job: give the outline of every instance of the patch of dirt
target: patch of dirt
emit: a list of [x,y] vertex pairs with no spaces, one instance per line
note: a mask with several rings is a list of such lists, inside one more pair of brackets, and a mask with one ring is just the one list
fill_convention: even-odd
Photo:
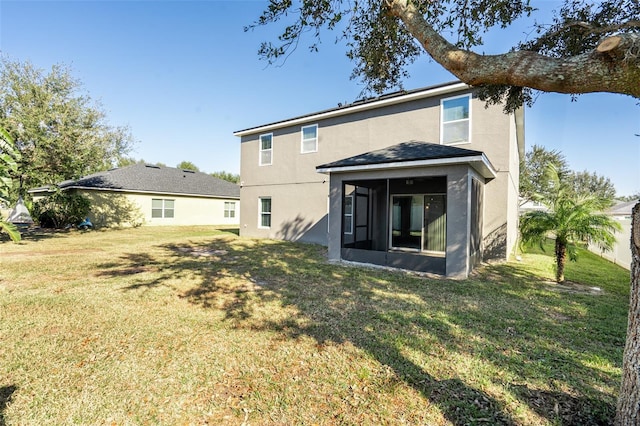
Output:
[[191,254],[193,256],[200,257],[223,256],[228,254],[228,250],[214,250],[202,248],[182,247],[178,247],[177,250],[183,253]]
[[83,256],[90,253],[94,253],[105,252],[101,249],[78,249],[76,250],[62,250],[40,251],[19,252],[9,253],[3,253],[3,257],[10,257],[21,256],[30,257],[41,256],[58,255],[75,254],[79,254]]
[[124,268],[109,272],[114,276],[124,276],[133,275],[146,272],[155,271],[155,268],[147,266],[133,266]]
[[558,283],[551,281],[545,281],[544,283],[549,290],[554,291],[565,293],[574,294],[582,294],[599,295],[603,295],[604,291],[600,287],[588,286],[587,285],[567,280],[562,283]]

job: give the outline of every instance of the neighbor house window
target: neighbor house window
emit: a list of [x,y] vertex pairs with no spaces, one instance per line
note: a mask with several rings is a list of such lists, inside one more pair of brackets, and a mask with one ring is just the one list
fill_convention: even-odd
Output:
[[152,199],[152,218],[174,218],[174,206],[175,200],[171,199]]
[[353,196],[346,196],[344,200],[344,234],[353,234]]
[[235,202],[224,202],[224,217],[227,218],[235,218],[236,204]]
[[260,136],[260,148],[259,165],[263,166],[264,165],[272,165],[272,144],[273,134],[265,134]]
[[301,134],[301,153],[308,153],[317,151],[318,134],[318,125],[311,125],[302,127]]
[[467,95],[458,97],[441,100],[441,143],[446,144],[453,144],[466,143],[470,142],[470,95]]
[[271,228],[271,197],[260,197],[259,200],[259,228]]

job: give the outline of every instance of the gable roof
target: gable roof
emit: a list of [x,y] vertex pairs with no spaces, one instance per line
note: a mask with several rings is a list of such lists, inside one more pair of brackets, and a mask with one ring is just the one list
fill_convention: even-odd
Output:
[[[57,185],[61,190],[78,189],[126,192],[134,192],[158,194],[169,194],[219,198],[230,198],[237,199],[240,195],[240,189],[239,185],[216,178],[205,173],[162,166],[143,164],[136,164],[126,167],[113,169],[86,176],[74,181],[64,181]],[[29,190],[30,193],[47,191],[48,187]]]
[[[402,90],[382,95],[378,97],[359,100],[346,105],[338,104],[338,107],[324,110],[262,125],[252,127],[234,132],[234,136],[240,137],[272,132],[275,130],[287,127],[308,124],[331,118],[379,108],[425,98],[448,95],[453,93],[474,90],[472,86],[458,80],[441,84],[410,90]],[[524,158],[525,152],[524,107],[520,107],[513,113],[518,151],[520,158]]]
[[397,168],[434,166],[441,165],[468,164],[478,171],[482,176],[488,179],[497,177],[495,169],[483,152],[445,145],[414,140],[358,155],[315,167],[317,171],[321,173],[361,171],[366,170],[377,170]]
[[418,99],[426,98],[471,89],[469,85],[460,81],[451,82],[417,89],[399,91],[382,95],[378,97],[359,100],[349,104],[343,105],[339,104],[338,107],[279,121],[234,132],[234,136],[242,136],[269,132],[276,129],[320,120],[350,114],[356,112],[374,109]]
[[633,201],[621,202],[611,207],[607,212],[609,215],[618,216],[631,216],[633,208],[640,200],[631,200]]

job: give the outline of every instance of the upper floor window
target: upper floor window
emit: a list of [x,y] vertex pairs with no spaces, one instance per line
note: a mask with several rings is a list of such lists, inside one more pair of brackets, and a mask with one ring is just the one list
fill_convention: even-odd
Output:
[[470,95],[465,95],[453,98],[445,99],[441,100],[441,144],[449,144],[470,143]]
[[302,127],[301,132],[301,153],[308,153],[317,151],[318,134],[318,128],[317,124]]
[[234,202],[226,202],[225,200],[224,205],[224,218],[235,218],[236,207],[236,203]]
[[272,165],[272,145],[273,133],[268,133],[270,134],[265,134],[260,136],[260,148],[259,161],[259,165],[263,166],[264,165]]
[[174,218],[174,206],[175,200],[171,199],[152,199],[152,218]]

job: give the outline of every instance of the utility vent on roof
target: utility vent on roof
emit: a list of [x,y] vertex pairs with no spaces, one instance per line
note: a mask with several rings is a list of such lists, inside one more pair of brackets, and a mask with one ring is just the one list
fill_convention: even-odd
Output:
[[191,170],[183,169],[183,172],[188,173],[195,173],[195,171]]
[[160,169],[160,167],[156,165],[150,164],[145,164],[145,167],[150,168]]

